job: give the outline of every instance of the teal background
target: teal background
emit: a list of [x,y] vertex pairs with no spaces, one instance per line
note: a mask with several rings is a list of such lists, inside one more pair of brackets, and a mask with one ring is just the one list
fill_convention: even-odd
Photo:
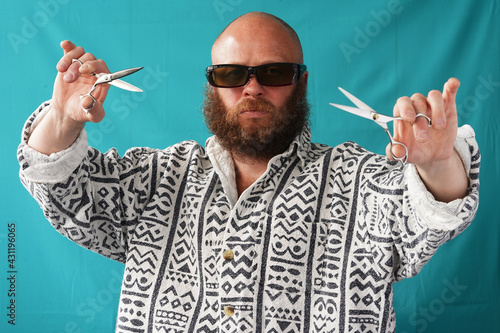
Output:
[[[336,88],[342,86],[379,111],[390,114],[397,97],[441,88],[451,75],[461,80],[457,101],[460,124],[468,123],[474,127],[482,154],[480,208],[474,223],[459,237],[444,245],[418,276],[394,285],[398,333],[429,332],[500,332],[499,248],[500,224],[498,195],[500,155],[499,133],[500,117],[500,0],[383,0],[319,1],[219,0],[197,1],[85,1],[67,0],[11,1],[1,0],[0,22],[2,119],[0,126],[3,147],[1,151],[0,296],[0,332],[113,332],[115,323],[120,283],[123,266],[85,250],[65,239],[52,229],[35,202],[19,182],[16,151],[24,121],[41,102],[50,98],[58,60],[61,55],[59,41],[69,39],[106,61],[111,71],[144,65],[144,70],[129,77],[127,81],[143,88],[145,93],[137,94],[111,87],[105,105],[107,114],[103,123],[87,125],[90,144],[104,151],[114,146],[122,153],[131,146],[148,146],[162,148],[185,139],[192,139],[203,143],[209,135],[202,120],[201,107],[205,83],[204,68],[209,65],[211,44],[223,28],[236,17],[248,11],[266,11],[281,17],[295,28],[301,38],[310,75],[309,97],[313,108],[311,117],[313,141],[335,145],[350,139],[373,151],[383,153],[387,142],[386,134],[376,125],[330,107],[329,102],[350,103]],[[16,224],[16,326],[8,324],[7,225]]]

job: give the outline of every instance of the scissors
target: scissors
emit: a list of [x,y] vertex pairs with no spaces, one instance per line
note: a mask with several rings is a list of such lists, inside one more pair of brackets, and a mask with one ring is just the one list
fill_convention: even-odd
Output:
[[[95,104],[97,101],[92,94],[96,88],[97,85],[108,83],[117,87],[123,89],[136,92],[143,92],[143,90],[133,85],[119,79],[134,73],[144,68],[142,67],[137,67],[119,71],[114,73],[90,73],[98,79],[94,83],[91,89],[88,93],[84,95],[80,95],[80,99],[82,99],[87,96],[88,96],[93,100],[91,108],[87,108],[81,107],[87,113],[94,108]],[[81,61],[77,59],[72,59],[72,63],[77,62],[83,65]]]
[[[339,90],[353,102],[358,108],[331,103],[329,104],[333,106],[343,110],[365,118],[370,119],[374,121],[384,129],[390,140],[390,153],[393,159],[405,163],[408,158],[408,149],[405,144],[397,141],[393,138],[388,128],[387,123],[396,120],[402,120],[402,117],[392,117],[378,113],[370,107],[354,96],[345,90],[339,87]],[[398,145],[404,148],[405,152],[404,156],[400,157],[396,156],[392,151],[393,146]],[[419,113],[415,117],[424,117],[428,122],[429,128],[432,124],[431,119],[427,116],[423,114]]]

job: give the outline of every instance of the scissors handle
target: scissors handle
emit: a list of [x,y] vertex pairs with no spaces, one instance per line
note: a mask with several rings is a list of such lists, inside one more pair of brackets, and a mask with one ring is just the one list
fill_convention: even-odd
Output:
[[[429,128],[430,127],[432,126],[432,122],[430,118],[426,115],[421,113],[417,113],[415,117],[417,118],[422,117],[423,117],[427,120]],[[399,116],[400,117],[395,117],[383,116],[383,117],[387,118],[383,121],[386,122],[397,120],[402,120],[403,118]],[[376,114],[377,116],[377,118],[380,117],[380,114]],[[373,119],[376,121],[378,120],[375,118]]]
[[90,92],[86,94],[82,95],[80,95],[80,99],[81,101],[84,97],[89,96],[92,100],[93,101],[91,107],[89,108],[84,108],[82,105],[82,109],[88,114],[88,112],[92,110],[97,102],[96,98],[91,94],[95,89],[95,85],[94,84]]
[[[395,140],[394,139],[389,130],[389,129],[386,128],[384,129],[390,140],[390,153],[392,158],[397,161],[401,161],[402,163],[406,163],[408,156],[409,151],[405,144],[402,143]],[[405,154],[401,157],[396,156],[393,152],[392,148],[398,145],[404,148],[405,152]]]
[[424,117],[428,122],[428,126],[430,127],[432,126],[432,122],[430,118],[426,115],[425,114],[417,113],[416,116],[416,118],[420,117]]

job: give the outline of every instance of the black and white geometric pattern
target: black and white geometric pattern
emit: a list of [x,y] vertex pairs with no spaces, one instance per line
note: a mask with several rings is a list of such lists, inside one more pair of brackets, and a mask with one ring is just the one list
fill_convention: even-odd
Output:
[[[395,318],[392,302],[392,284],[401,279],[415,275],[441,245],[464,230],[474,217],[478,203],[479,152],[474,140],[468,139],[471,161],[469,195],[452,211],[441,210],[454,228],[436,228],[415,210],[415,195],[408,188],[408,168],[366,151],[350,141],[334,148],[311,143],[309,130],[305,129],[286,153],[273,159],[267,172],[231,206],[220,178],[204,148],[195,142],[187,141],[162,150],[143,148],[129,150],[122,159],[114,149],[105,154],[89,148],[87,155],[69,178],[57,184],[41,184],[27,179],[24,174],[31,166],[24,154],[26,143],[20,144],[19,155],[22,181],[41,206],[47,218],[60,233],[84,247],[125,264],[125,269],[116,327],[117,332],[358,332],[395,332]],[[420,198],[418,204],[439,207],[435,202],[425,203]],[[33,116],[25,128],[25,140],[28,135]],[[231,250],[234,257],[226,259],[225,250]]]

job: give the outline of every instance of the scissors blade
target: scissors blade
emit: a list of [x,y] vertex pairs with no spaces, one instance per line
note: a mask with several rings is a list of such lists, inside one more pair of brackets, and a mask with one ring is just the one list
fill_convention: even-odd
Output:
[[116,87],[130,91],[139,92],[143,92],[143,90],[131,84],[119,79],[109,82],[109,84],[116,86]]
[[138,68],[133,68],[119,71],[114,73],[104,73],[92,74],[99,79],[95,82],[96,86],[98,84],[108,83],[117,87],[131,91],[142,92],[142,90],[126,82],[118,79],[120,78],[134,73],[142,69],[144,67],[136,67]]
[[337,88],[347,97],[359,108],[364,110],[368,110],[374,112],[375,112],[371,107],[367,105],[363,102],[348,92],[344,89],[340,87]]
[[130,75],[144,68],[142,67],[138,67],[136,68],[132,68],[123,70],[109,74],[111,79],[111,81]]
[[353,107],[349,106],[346,106],[333,103],[329,103],[331,105],[342,110],[349,112],[358,116],[377,121],[377,119],[375,119],[378,114],[376,112]]

